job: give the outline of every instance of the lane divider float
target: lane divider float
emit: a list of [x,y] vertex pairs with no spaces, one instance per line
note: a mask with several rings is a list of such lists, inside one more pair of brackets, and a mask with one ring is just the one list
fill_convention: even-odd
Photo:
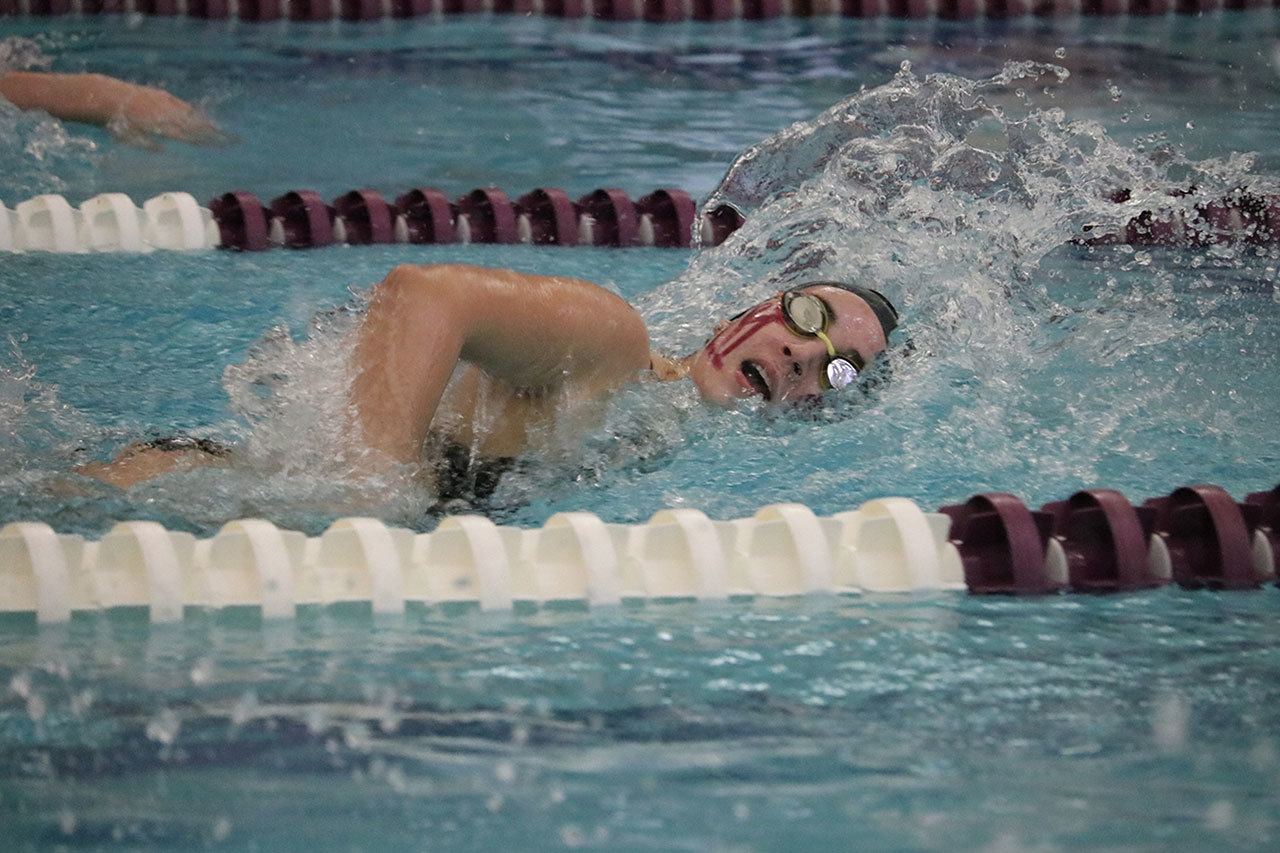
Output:
[[221,245],[218,227],[210,210],[200,206],[189,193],[166,192],[149,199],[140,208],[124,193],[110,193],[94,196],[75,208],[61,195],[45,194],[20,202],[11,211],[0,200],[0,251],[13,252],[36,251],[65,253],[106,252],[142,253],[159,249],[176,251],[207,250]]
[[784,17],[828,17],[967,20],[1034,17],[1206,15],[1227,10],[1263,9],[1279,5],[1276,0],[0,0],[0,15],[44,16],[130,14],[253,22],[292,21],[367,21],[465,14],[536,15],[559,18],[672,23],[683,21],[769,20]]
[[691,248],[696,224],[705,241],[721,241],[741,224],[741,217],[718,212],[699,218],[695,201],[681,188],[660,188],[636,200],[618,188],[599,188],[575,201],[558,188],[537,188],[513,200],[499,187],[481,187],[453,199],[434,187],[413,188],[390,202],[376,191],[357,188],[329,202],[312,190],[289,191],[265,204],[246,190],[226,192],[202,206],[188,193],[162,193],[139,207],[124,193],[107,193],[88,199],[77,207],[59,194],[45,194],[19,203],[10,210],[0,199],[0,252],[36,251],[66,253],[226,249],[257,251],[278,247],[301,249],[334,245],[483,243],[584,246]]
[[[243,251],[259,251],[278,247],[304,249],[338,245],[406,244],[519,244],[565,246],[691,248],[697,242],[704,246],[718,246],[745,224],[743,214],[727,203],[700,211],[689,193],[676,187],[659,188],[636,200],[617,187],[599,188],[575,200],[560,188],[538,187],[514,199],[498,187],[480,187],[453,199],[437,187],[412,188],[390,201],[372,189],[351,190],[328,202],[314,190],[291,190],[265,204],[250,192],[239,190],[220,194],[203,207],[188,193],[165,192],[137,206],[125,193],[107,193],[89,199],[76,207],[60,195],[46,194],[21,202],[10,210],[0,200],[0,252],[40,251],[57,253],[187,251],[221,248]],[[1116,233],[1095,234],[1091,227],[1076,241],[1087,245],[1200,246],[1229,243],[1280,244],[1280,197],[1237,190],[1226,197],[1153,211],[1141,211]],[[1129,201],[1127,192],[1110,196],[1117,204]]]
[[930,513],[906,498],[882,498],[825,518],[801,504],[766,505],[750,517],[717,522],[695,509],[661,510],[641,525],[612,524],[586,512],[555,513],[540,529],[503,527],[474,514],[445,518],[433,533],[417,533],[368,518],[339,519],[318,537],[280,529],[262,518],[232,521],[206,540],[147,521],[120,521],[97,541],[58,533],[40,522],[16,522],[0,527],[0,613],[33,614],[39,623],[65,623],[76,613],[146,608],[154,623],[179,621],[188,608],[252,607],[266,619],[293,619],[299,606],[364,603],[375,613],[398,614],[414,606],[474,605],[484,610],[510,611],[516,603],[578,602],[595,607],[630,601],[694,600],[960,589],[976,594],[1115,593],[1177,584],[1188,589],[1251,590],[1276,581],[1280,565],[1280,486],[1237,502],[1218,485],[1188,485],[1134,507],[1119,491],[1091,488],[1033,511],[1010,493],[986,493]]

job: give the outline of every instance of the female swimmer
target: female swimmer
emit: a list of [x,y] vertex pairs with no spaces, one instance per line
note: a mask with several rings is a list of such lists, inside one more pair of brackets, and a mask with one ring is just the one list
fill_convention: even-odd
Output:
[[[537,448],[542,437],[572,429],[584,434],[599,419],[604,404],[614,391],[637,380],[692,381],[704,401],[722,408],[754,396],[772,405],[808,402],[851,385],[885,347],[898,315],[886,298],[870,288],[834,282],[815,282],[778,294],[721,323],[704,346],[687,357],[673,358],[653,352],[645,324],[637,311],[617,295],[587,281],[460,265],[401,265],[374,288],[356,337],[350,398],[359,435],[375,464],[419,466],[432,477],[438,494],[449,493],[460,457],[505,461]],[[168,471],[220,462],[232,451],[203,440],[169,439],[131,446],[112,463],[85,465],[79,471],[124,488]],[[470,477],[473,489],[491,491],[501,469],[487,478]]]

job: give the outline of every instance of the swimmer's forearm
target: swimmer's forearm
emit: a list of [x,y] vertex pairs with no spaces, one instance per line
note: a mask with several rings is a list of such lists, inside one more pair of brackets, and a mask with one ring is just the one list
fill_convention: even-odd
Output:
[[156,136],[203,144],[225,141],[226,137],[218,127],[197,108],[161,89],[131,83],[100,74],[68,74],[37,72],[9,72],[0,74],[0,96],[24,110],[42,110],[60,119],[108,127],[118,136],[135,140]]
[[374,290],[356,345],[356,373],[352,389],[352,398],[366,444],[400,462],[411,463],[418,459],[429,425],[461,353],[465,338],[464,319],[456,289],[448,276],[425,276],[416,267],[398,266]]
[[0,77],[0,95],[22,110],[38,109],[65,120],[104,125],[111,119],[113,100],[110,96],[111,79],[96,74],[67,74],[32,72],[8,72]]

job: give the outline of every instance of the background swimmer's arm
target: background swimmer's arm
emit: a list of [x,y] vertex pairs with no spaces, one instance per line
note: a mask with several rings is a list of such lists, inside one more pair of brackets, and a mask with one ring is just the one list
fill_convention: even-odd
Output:
[[63,120],[89,123],[106,127],[118,136],[131,141],[145,140],[148,136],[158,136],[195,143],[214,143],[226,139],[218,126],[196,108],[163,90],[134,84],[99,74],[66,74],[39,72],[0,72],[0,95],[22,110],[40,109]]
[[630,381],[649,364],[648,334],[638,313],[621,298],[589,282],[466,266],[404,266],[397,267],[374,290],[356,347],[356,375],[352,394],[367,443],[403,462],[416,461],[442,395],[460,358],[516,388],[533,393],[549,392],[571,381],[586,390],[601,393]]

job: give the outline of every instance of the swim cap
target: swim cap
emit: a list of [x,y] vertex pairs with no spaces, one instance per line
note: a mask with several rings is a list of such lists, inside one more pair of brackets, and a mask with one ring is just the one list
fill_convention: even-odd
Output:
[[870,288],[855,284],[837,281],[814,281],[801,285],[795,289],[803,289],[815,286],[828,286],[843,289],[861,298],[868,304],[879,321],[886,340],[898,324],[899,314],[888,298],[878,291]]

